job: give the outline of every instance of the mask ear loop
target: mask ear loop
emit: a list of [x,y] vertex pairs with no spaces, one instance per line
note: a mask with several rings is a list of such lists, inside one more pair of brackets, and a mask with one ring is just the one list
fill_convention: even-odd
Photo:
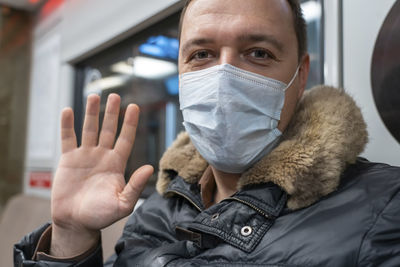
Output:
[[297,76],[299,71],[300,66],[299,64],[294,75],[289,83],[284,90],[285,91],[291,86]]

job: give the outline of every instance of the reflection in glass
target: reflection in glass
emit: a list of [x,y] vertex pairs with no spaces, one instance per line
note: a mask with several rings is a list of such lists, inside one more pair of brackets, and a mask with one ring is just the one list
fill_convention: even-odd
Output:
[[301,3],[301,7],[307,24],[308,44],[308,50],[310,57],[310,70],[307,84],[305,88],[310,88],[316,85],[323,83],[323,42],[322,21],[323,17],[322,12],[322,1],[318,0],[302,0]]
[[127,106],[131,103],[136,103],[140,108],[140,120],[136,135],[134,148],[128,161],[125,176],[127,180],[135,169],[145,164],[152,164],[155,168],[155,173],[143,194],[148,195],[153,190],[158,170],[158,162],[166,148],[172,143],[178,133],[183,130],[182,119],[178,103],[178,69],[177,64],[179,43],[177,37],[179,14],[175,14],[125,40],[77,64],[77,81],[75,101],[75,114],[78,119],[75,126],[79,137],[87,96],[93,93],[101,96],[100,123],[103,119],[107,97],[111,93],[118,93],[121,97],[121,105],[119,122],[117,135],[119,133]]

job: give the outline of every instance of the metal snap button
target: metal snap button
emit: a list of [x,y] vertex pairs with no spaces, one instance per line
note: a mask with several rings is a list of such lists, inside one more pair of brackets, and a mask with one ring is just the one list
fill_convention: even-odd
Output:
[[212,215],[211,220],[213,221],[218,219],[219,217],[219,213],[216,213]]
[[249,226],[245,226],[243,227],[242,227],[241,231],[241,235],[246,236],[247,236],[251,235],[252,231],[253,231],[251,227]]

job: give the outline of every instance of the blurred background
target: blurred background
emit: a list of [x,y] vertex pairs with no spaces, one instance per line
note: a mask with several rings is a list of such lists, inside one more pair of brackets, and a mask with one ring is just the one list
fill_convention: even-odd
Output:
[[[66,106],[74,107],[77,136],[79,140],[86,97],[93,92],[101,96],[101,114],[104,114],[105,103],[108,93],[118,93],[122,96],[121,119],[128,104],[134,102],[141,106],[141,116],[135,146],[126,171],[126,178],[139,166],[145,163],[153,164],[157,170],[160,157],[179,132],[183,130],[178,100],[178,23],[183,1],[175,0],[46,0],[0,0],[0,213],[9,197],[19,193],[49,198],[52,180],[60,154],[59,127],[60,111]],[[400,0],[371,1],[357,0],[350,1],[336,0],[302,0],[302,8],[307,22],[309,39],[308,47],[311,57],[311,70],[307,88],[323,83],[344,88],[354,97],[361,108],[369,127],[370,142],[363,155],[371,160],[400,165],[400,45]],[[144,197],[154,191],[156,173],[144,192]]]

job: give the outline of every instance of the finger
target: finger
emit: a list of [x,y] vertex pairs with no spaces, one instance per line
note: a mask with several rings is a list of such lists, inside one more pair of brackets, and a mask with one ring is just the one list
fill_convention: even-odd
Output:
[[120,107],[120,99],[119,95],[115,94],[110,94],[108,97],[105,113],[99,140],[99,145],[108,148],[112,148],[114,144],[118,123],[118,119]]
[[87,102],[84,122],[82,134],[82,146],[95,146],[97,145],[98,133],[99,115],[100,101],[100,97],[96,95],[89,95],[87,99]]
[[125,214],[121,214],[124,216],[128,215],[132,211],[144,188],[149,178],[150,178],[154,171],[153,167],[149,165],[145,165],[135,171],[126,185],[124,189],[120,195],[121,210]]
[[123,124],[121,131],[114,148],[118,154],[120,154],[125,161],[129,157],[131,150],[135,140],[136,131],[138,123],[139,115],[139,108],[136,104],[131,104],[127,107],[126,111]]
[[62,111],[61,120],[61,141],[62,153],[65,153],[77,147],[76,135],[74,129],[74,117],[73,110],[70,108],[66,108]]

